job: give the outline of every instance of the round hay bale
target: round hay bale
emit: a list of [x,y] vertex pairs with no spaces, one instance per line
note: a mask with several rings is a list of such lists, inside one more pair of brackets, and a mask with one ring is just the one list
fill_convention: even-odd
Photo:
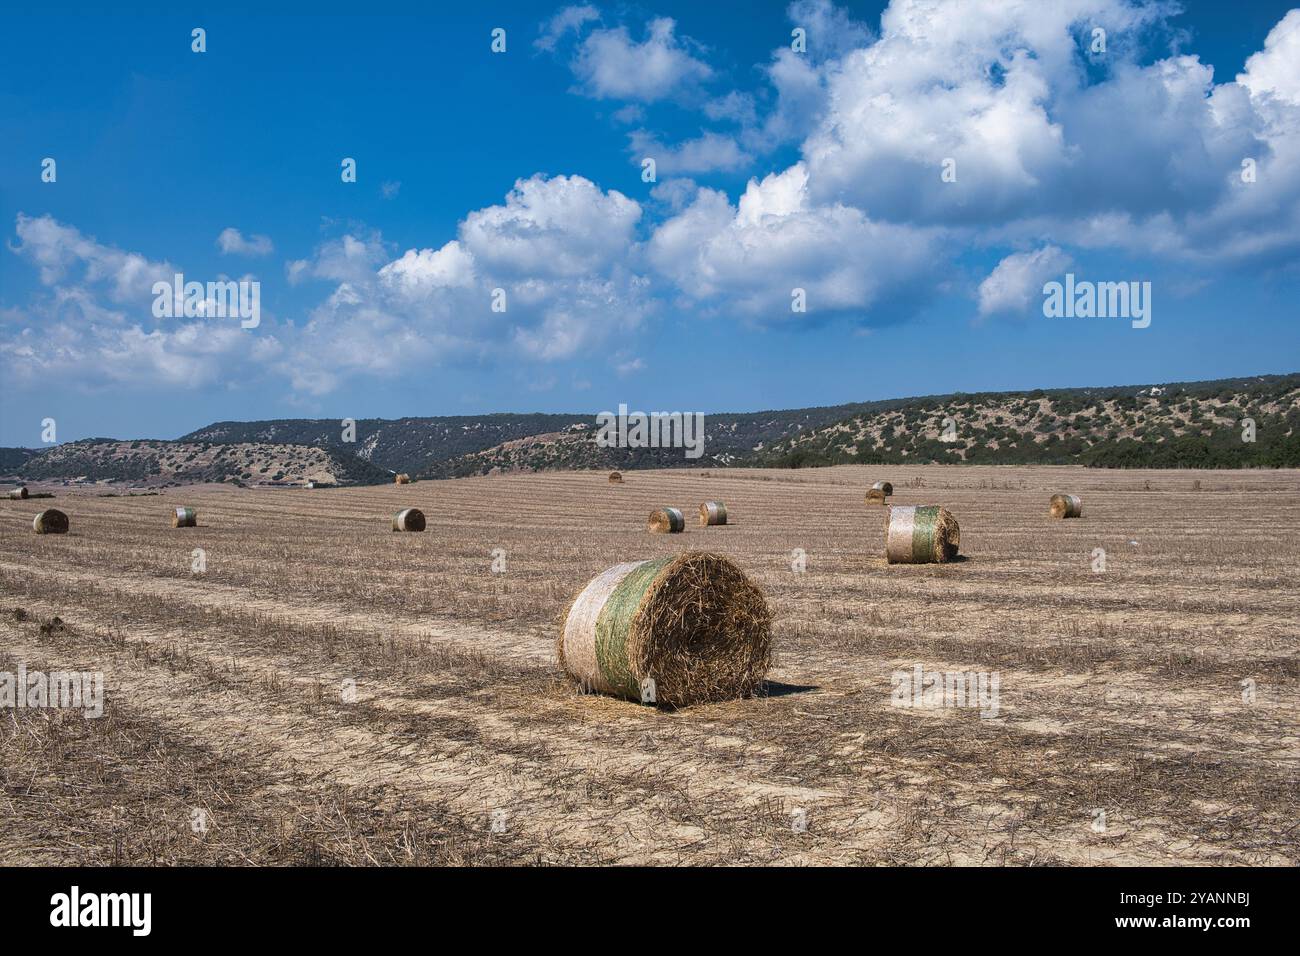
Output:
[[874,487],[869,489],[865,496],[865,500],[866,504],[884,506],[887,502],[887,497],[885,492]]
[[648,530],[653,533],[679,533],[684,531],[685,525],[684,515],[680,509],[669,507],[665,507],[651,513],[648,520]]
[[395,484],[409,484],[410,482],[409,474],[401,473],[395,475]]
[[761,590],[733,563],[719,554],[687,552],[676,556],[617,564],[593,578],[574,599],[566,614],[557,641],[557,655],[562,669],[585,689],[641,701],[646,679],[654,681],[654,703],[677,707],[749,696],[759,692],[771,659],[771,611]]
[[426,528],[426,519],[424,514],[421,510],[414,508],[406,508],[396,513],[393,519],[392,528],[393,532],[423,532]]
[[33,521],[33,531],[38,534],[66,534],[69,529],[69,520],[66,514],[56,509],[48,509],[36,515]]
[[882,492],[885,497],[892,496],[893,492],[893,488],[892,483],[885,481],[877,481],[871,486],[871,490]]
[[1050,516],[1055,519],[1076,518],[1081,517],[1082,503],[1080,496],[1068,494],[1054,494],[1050,500]]
[[29,494],[28,490],[26,486],[19,486],[9,492],[8,497],[13,500],[24,500],[28,498]]
[[958,555],[960,539],[958,522],[948,510],[939,506],[889,506],[886,541],[886,557],[888,563],[944,563],[952,560]]
[[608,481],[610,484],[623,483],[624,479],[620,472],[614,471],[609,474]]
[[172,519],[172,528],[193,527],[197,527],[197,512],[195,508],[182,506],[174,509],[174,513]]
[[720,501],[706,501],[699,506],[699,521],[701,526],[722,525],[727,525],[727,511],[725,505]]

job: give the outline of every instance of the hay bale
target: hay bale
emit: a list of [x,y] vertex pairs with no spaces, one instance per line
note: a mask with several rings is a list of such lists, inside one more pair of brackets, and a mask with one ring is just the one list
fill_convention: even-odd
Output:
[[609,474],[608,481],[610,484],[623,483],[624,479],[620,472],[614,471]]
[[26,486],[19,486],[9,492],[8,497],[12,500],[24,500],[28,498],[29,494],[28,490]]
[[885,497],[892,496],[893,492],[893,488],[892,483],[885,481],[877,481],[871,486],[871,490],[882,492]]
[[1081,516],[1082,502],[1080,496],[1068,494],[1054,494],[1050,500],[1050,517],[1057,519],[1076,518]]
[[684,515],[680,509],[669,507],[665,507],[651,513],[648,520],[648,530],[653,533],[679,533],[684,531],[685,525]]
[[395,533],[399,531],[408,532],[423,532],[426,528],[426,519],[424,514],[421,510],[414,508],[406,508],[396,513],[392,522],[392,529]]
[[725,505],[720,501],[706,501],[699,506],[699,521],[701,526],[722,525],[727,525],[727,511]]
[[33,531],[38,534],[63,534],[69,531],[69,520],[66,514],[56,509],[48,509],[36,515],[33,521]]
[[191,507],[176,507],[172,519],[172,528],[193,527],[197,527],[197,510]]
[[958,522],[950,512],[940,506],[890,506],[887,519],[886,558],[888,563],[943,563],[953,560],[958,554],[960,539]]
[[395,474],[395,484],[410,484],[410,478],[408,474],[403,473]]
[[887,502],[887,497],[885,492],[879,489],[873,487],[866,492],[865,500],[866,504],[884,506]]
[[615,565],[593,578],[578,594],[567,611],[557,641],[557,656],[563,670],[583,688],[641,701],[643,681],[653,679],[655,703],[678,707],[697,703],[746,697],[759,692],[771,659],[771,612],[762,591],[734,564],[722,555],[687,551],[677,556]]

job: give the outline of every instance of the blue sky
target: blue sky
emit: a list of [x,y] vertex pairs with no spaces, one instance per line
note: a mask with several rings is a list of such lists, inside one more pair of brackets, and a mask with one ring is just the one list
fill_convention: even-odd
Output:
[[[90,436],[173,437],[217,419],[386,417],[502,411],[739,410],[816,405],[934,392],[1198,379],[1300,370],[1296,315],[1300,242],[1300,13],[1283,4],[1141,3],[1134,0],[856,4],[798,3],[484,4],[471,11],[385,5],[386,15],[325,14],[320,3],[271,17],[241,4],[220,15],[174,5],[149,13],[6,13],[0,64],[0,445],[39,445],[42,418],[55,418],[60,441]],[[1152,326],[1134,330],[1126,319],[1048,319],[1042,315],[1042,283],[1068,272],[1096,281],[1150,281]],[[226,317],[155,317],[153,283],[180,270],[188,281],[257,280],[262,321],[251,330]],[[342,158],[357,160],[357,182],[340,180]],[[191,51],[193,27],[206,29],[206,53]],[[791,312],[792,289],[805,289],[807,311]],[[492,53],[492,29],[506,30],[506,52]],[[656,159],[656,183],[642,181],[644,158]],[[56,181],[42,182],[44,158],[55,159]],[[944,160],[955,160],[956,182],[941,180]],[[791,49],[793,28],[805,30],[806,49]],[[1241,181],[1244,158],[1255,161],[1254,182]],[[493,312],[493,289],[505,290],[505,311]],[[1106,50],[1092,51],[1097,26],[1106,30]]]

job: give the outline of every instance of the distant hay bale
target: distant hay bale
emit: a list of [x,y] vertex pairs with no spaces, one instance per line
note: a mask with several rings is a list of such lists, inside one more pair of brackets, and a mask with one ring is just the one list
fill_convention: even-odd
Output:
[[195,508],[189,507],[175,507],[172,519],[172,528],[193,527],[197,527],[197,512]]
[[566,613],[557,641],[557,656],[563,670],[584,689],[674,707],[750,696],[760,691],[771,659],[771,613],[763,593],[736,565],[721,555],[688,551],[677,556],[618,564],[597,575],[579,592]]
[[28,490],[26,486],[19,486],[9,492],[8,497],[13,500],[24,500],[28,498],[29,494]]
[[937,506],[890,506],[887,520],[886,557],[888,563],[945,563],[957,557],[960,541],[959,525],[953,515],[944,508]]
[[884,491],[878,489],[873,487],[867,491],[865,498],[866,505],[877,505],[884,506],[887,502],[887,497]]
[[1081,517],[1082,501],[1079,496],[1070,494],[1055,494],[1050,500],[1050,514],[1052,518],[1060,519]]
[[893,495],[893,488],[892,483],[885,481],[877,481],[871,486],[871,490],[880,491],[887,497]]
[[620,472],[614,471],[609,474],[608,478],[608,482],[612,484],[617,483],[623,483],[624,479]]
[[408,508],[397,512],[393,519],[392,528],[394,532],[402,531],[407,532],[423,532],[426,528],[426,519],[424,514],[421,510],[414,508]]
[[48,509],[37,514],[33,521],[33,531],[38,534],[63,534],[69,531],[69,520],[66,514],[56,509]]
[[722,501],[706,501],[699,506],[699,521],[701,526],[722,525],[727,525],[727,509]]
[[410,484],[410,475],[403,473],[395,474],[395,484]]
[[648,522],[648,530],[654,533],[678,533],[684,531],[685,525],[684,515],[680,509],[668,507],[651,512]]

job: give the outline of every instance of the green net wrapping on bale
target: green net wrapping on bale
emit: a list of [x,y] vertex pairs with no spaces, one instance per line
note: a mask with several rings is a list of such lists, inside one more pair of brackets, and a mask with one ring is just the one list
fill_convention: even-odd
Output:
[[33,521],[33,531],[38,534],[60,534],[67,533],[69,529],[69,520],[66,514],[56,509],[48,509],[36,515]]
[[1080,497],[1072,494],[1055,494],[1050,500],[1050,513],[1053,518],[1061,519],[1081,517],[1082,501]]
[[421,510],[414,508],[408,508],[400,511],[393,517],[392,530],[396,532],[423,532],[426,528],[426,519],[424,514]]
[[727,511],[725,505],[719,501],[706,501],[699,506],[699,520],[701,526],[722,525],[727,525]]
[[762,592],[736,565],[721,555],[688,551],[677,556],[618,564],[597,575],[579,592],[566,613],[557,641],[557,656],[562,669],[585,690],[643,701],[648,681],[653,681],[654,703],[674,707],[751,696],[760,690],[771,659],[771,611]]
[[959,552],[960,536],[958,523],[950,512],[939,506],[891,506],[889,510],[886,539],[886,557],[888,563],[943,563],[953,560]]
[[193,527],[197,527],[197,512],[195,508],[189,507],[176,507],[172,519],[172,528]]
[[669,507],[665,507],[651,513],[648,520],[648,530],[653,533],[679,533],[684,531],[685,525],[684,515],[680,509]]

